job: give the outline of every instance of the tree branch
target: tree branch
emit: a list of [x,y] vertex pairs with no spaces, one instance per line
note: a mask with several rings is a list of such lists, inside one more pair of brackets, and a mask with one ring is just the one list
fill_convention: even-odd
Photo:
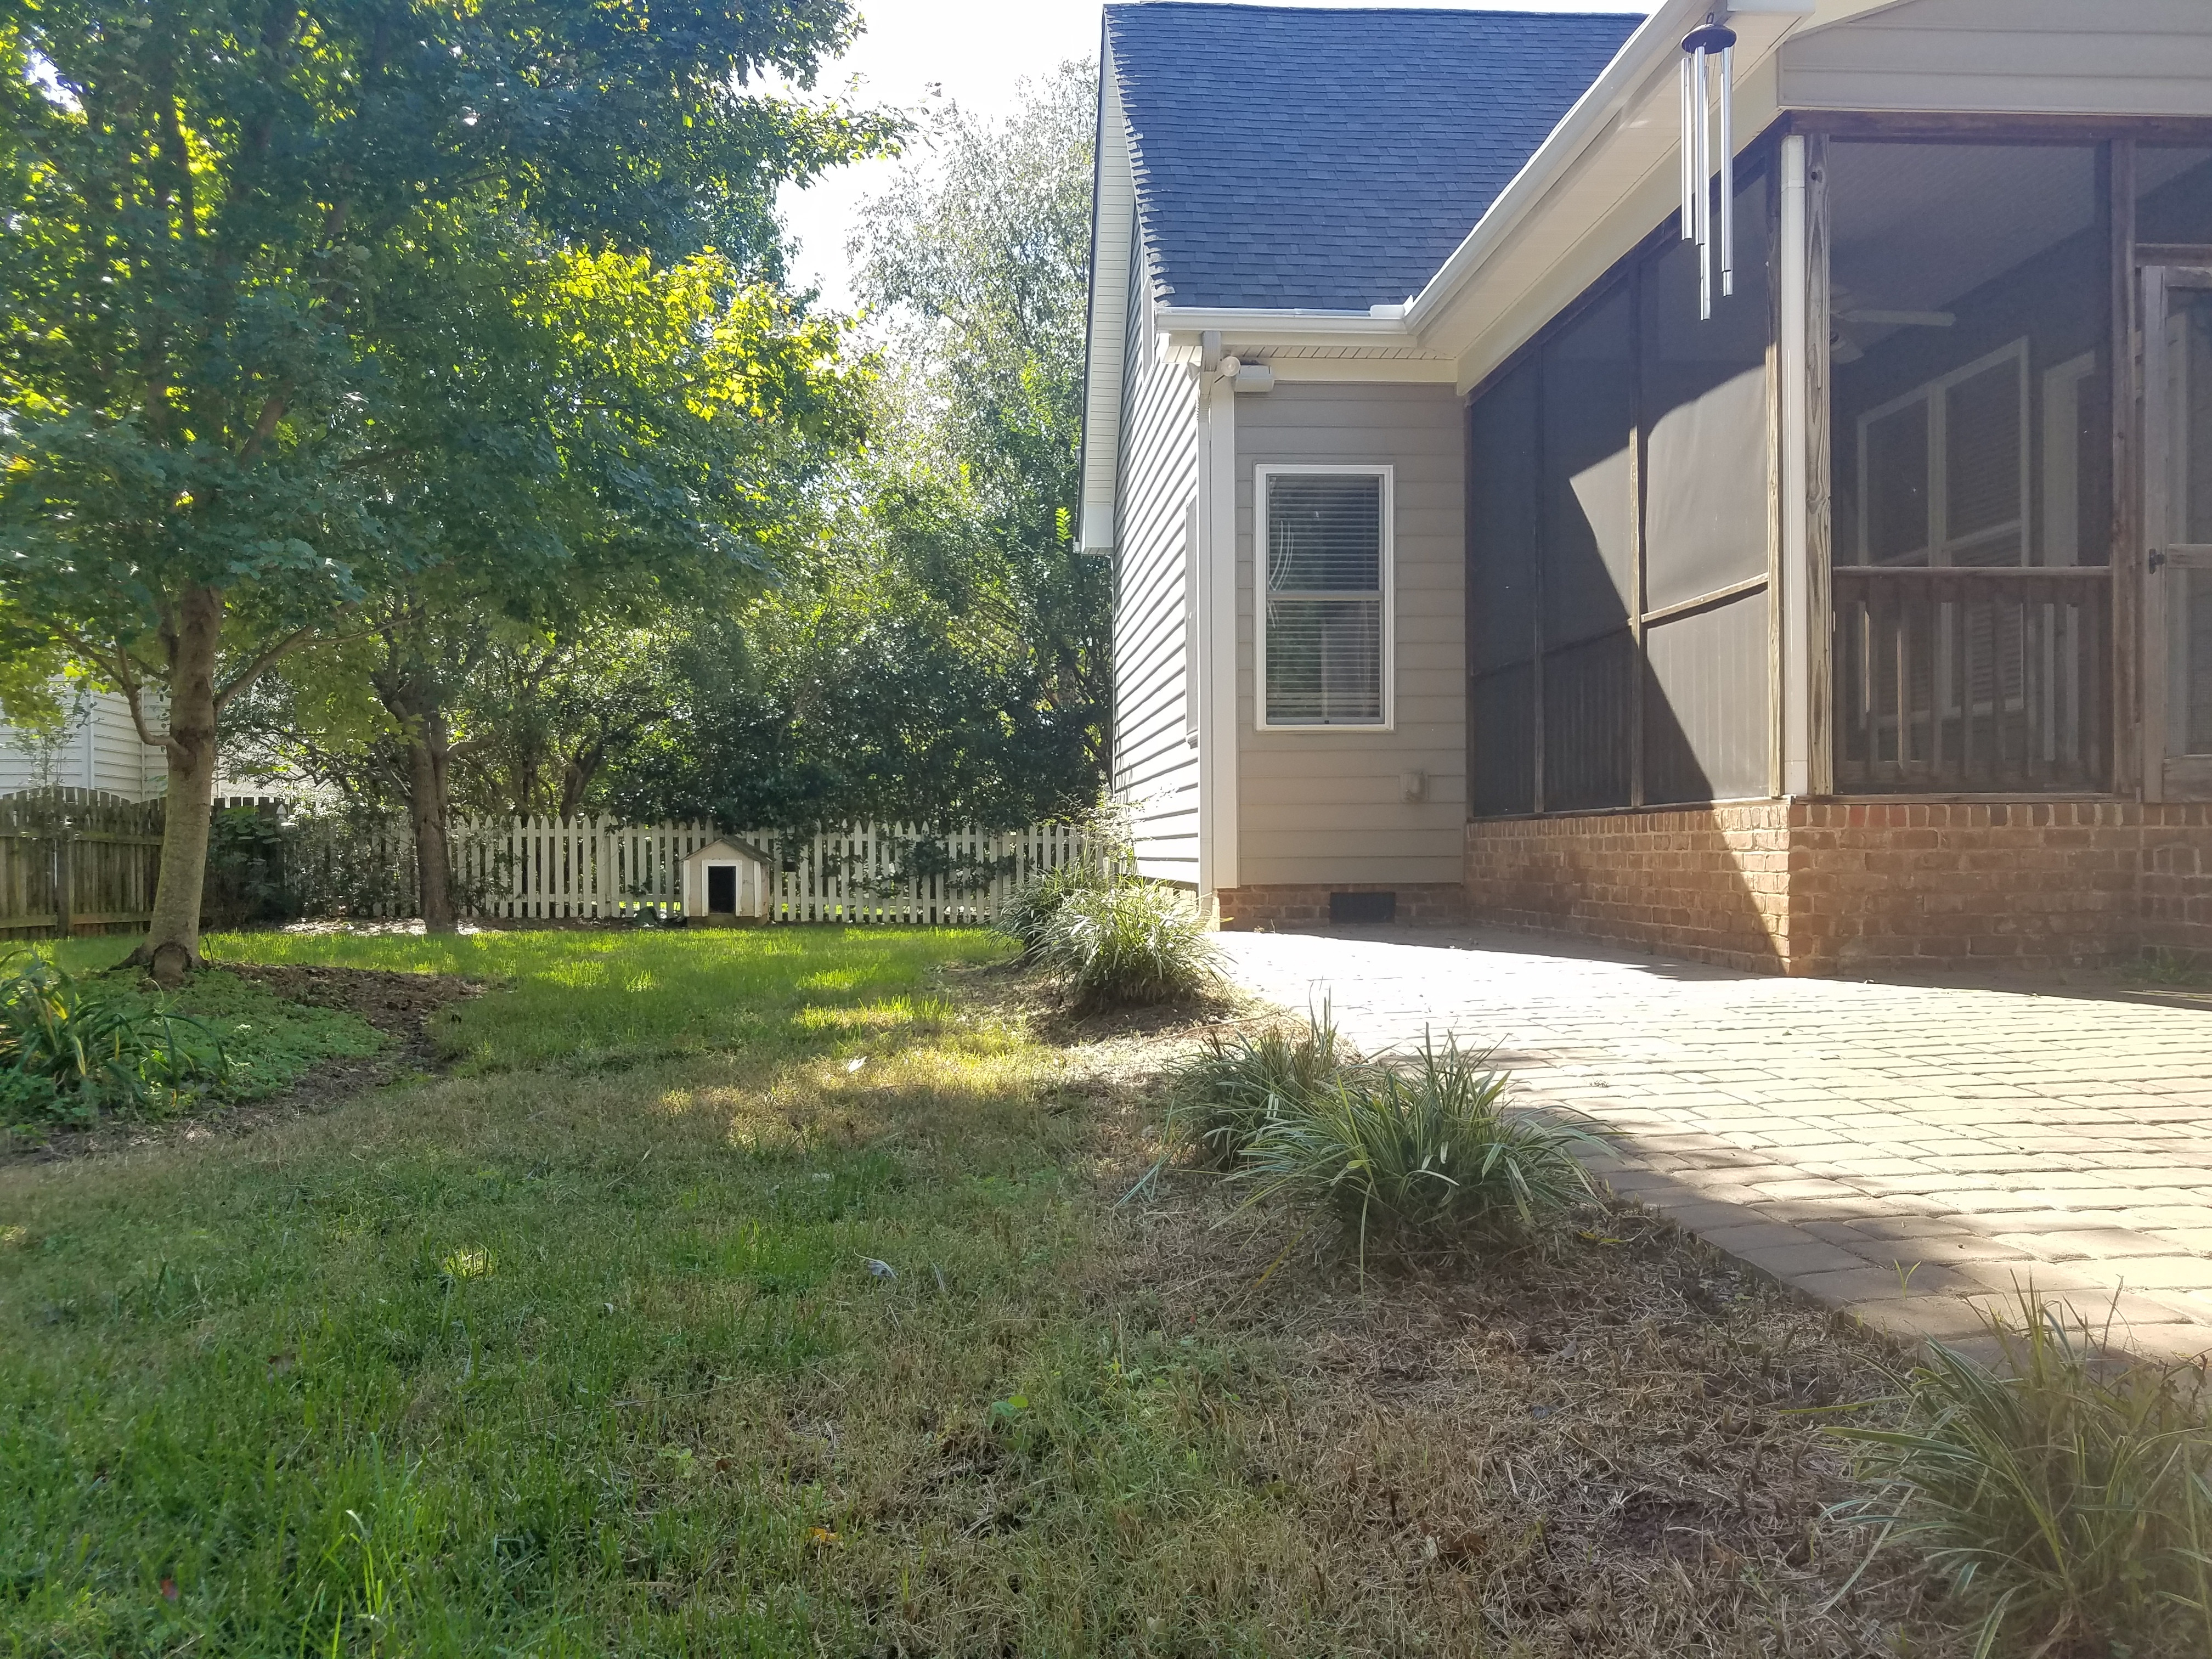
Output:
[[70,629],[58,629],[58,634],[70,649],[112,680],[124,694],[137,736],[145,746],[174,753],[182,753],[182,745],[168,734],[153,732],[147,720],[143,702],[143,684],[132,672],[129,653],[118,648],[112,652]]
[[246,666],[215,695],[215,706],[219,714],[234,696],[249,687],[265,669],[313,634],[317,626],[309,623],[286,635],[250,660]]

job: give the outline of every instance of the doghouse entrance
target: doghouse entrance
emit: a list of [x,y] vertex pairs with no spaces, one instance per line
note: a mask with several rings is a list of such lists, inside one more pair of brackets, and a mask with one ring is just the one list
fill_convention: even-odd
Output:
[[709,865],[705,871],[708,914],[735,915],[737,912],[738,869],[735,865]]

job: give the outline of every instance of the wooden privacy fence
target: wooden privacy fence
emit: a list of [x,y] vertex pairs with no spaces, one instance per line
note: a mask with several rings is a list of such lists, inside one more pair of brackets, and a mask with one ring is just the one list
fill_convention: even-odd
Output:
[[[840,922],[860,925],[981,925],[994,921],[1008,896],[1024,881],[1090,855],[1093,842],[1080,825],[1047,823],[1006,832],[967,829],[935,832],[908,825],[854,825],[811,834],[757,830],[736,836],[769,856],[771,922]],[[451,825],[458,910],[465,915],[489,920],[615,920],[649,911],[664,920],[681,914],[681,860],[720,836],[711,824],[698,822],[637,825],[592,817],[459,818]],[[405,821],[379,825],[303,823],[299,845],[288,854],[301,890],[355,895],[343,907],[351,915],[398,917],[420,914],[414,854]]]
[[24,939],[143,927],[150,920],[159,863],[163,811],[159,802],[137,804],[79,788],[46,788],[0,797],[0,939]]

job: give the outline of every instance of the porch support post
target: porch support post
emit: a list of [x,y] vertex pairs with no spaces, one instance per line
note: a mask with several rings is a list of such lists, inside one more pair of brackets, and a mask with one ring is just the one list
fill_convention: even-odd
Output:
[[1808,487],[1812,426],[1808,344],[1808,235],[1807,141],[1802,134],[1785,136],[1781,145],[1778,265],[1778,390],[1779,399],[1779,568],[1777,591],[1780,617],[1780,740],[1782,793],[1794,799],[1813,793],[1813,574],[1810,560],[1812,495]]
[[1237,456],[1234,388],[1218,371],[1218,346],[1210,338],[1199,370],[1200,399],[1199,490],[1200,736],[1200,889],[1202,906],[1215,911],[1214,895],[1239,884],[1237,791],[1238,727],[1237,700],[1238,580],[1237,550]]

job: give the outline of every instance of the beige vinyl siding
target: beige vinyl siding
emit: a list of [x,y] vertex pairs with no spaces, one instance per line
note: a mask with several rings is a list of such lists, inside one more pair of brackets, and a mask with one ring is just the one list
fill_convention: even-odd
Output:
[[[1237,398],[1237,433],[1240,884],[1457,882],[1462,878],[1465,792],[1463,405],[1449,386],[1278,383],[1273,392]],[[1263,731],[1255,728],[1254,557],[1255,468],[1273,464],[1389,465],[1394,470],[1394,726],[1392,730]],[[1405,802],[1400,777],[1411,769],[1426,773],[1426,799]]]
[[1797,107],[1893,111],[2212,115],[2212,0],[1908,0],[1905,3],[1786,40],[1780,51],[1780,102]]
[[1193,371],[1163,361],[1152,328],[1140,238],[1132,237],[1131,293],[1115,496],[1116,592],[1115,633],[1114,794],[1131,809],[1139,870],[1146,876],[1195,885],[1199,878],[1199,750],[1188,742],[1194,684],[1188,654],[1188,535],[1196,497],[1197,392]]

